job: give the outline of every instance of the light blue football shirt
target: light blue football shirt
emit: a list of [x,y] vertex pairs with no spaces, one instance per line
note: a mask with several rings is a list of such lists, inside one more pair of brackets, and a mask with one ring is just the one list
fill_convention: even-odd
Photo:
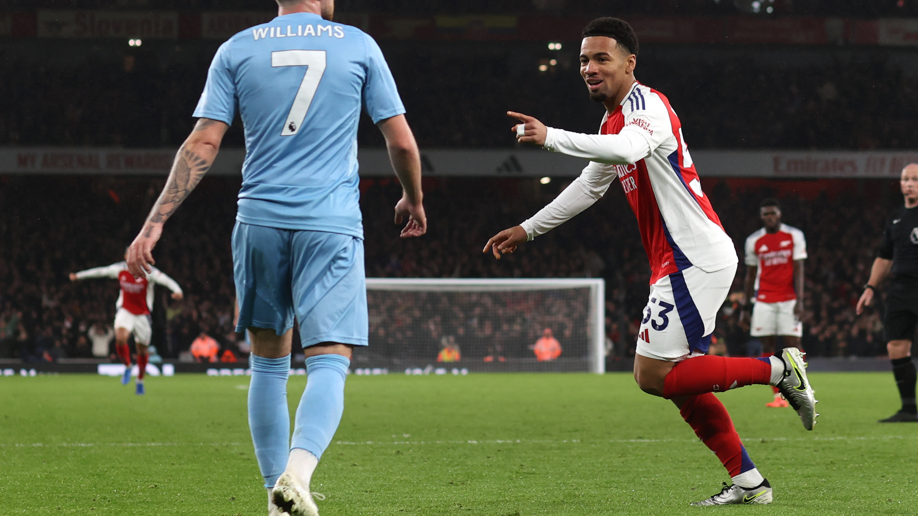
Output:
[[379,47],[370,36],[353,27],[326,21],[316,14],[299,13],[276,17],[273,21],[240,32],[221,45],[210,67],[205,87],[193,116],[231,123],[238,108],[245,129],[246,157],[242,168],[243,182],[238,198],[237,220],[244,223],[284,229],[325,231],[363,237],[362,221],[359,206],[357,147],[356,134],[363,104],[374,123],[405,113],[393,78]]

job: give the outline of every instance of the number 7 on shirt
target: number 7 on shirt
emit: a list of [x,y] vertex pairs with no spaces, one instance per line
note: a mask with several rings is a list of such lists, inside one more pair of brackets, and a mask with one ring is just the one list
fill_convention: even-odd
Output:
[[272,67],[303,66],[307,67],[304,77],[297,92],[282,130],[281,136],[295,135],[302,124],[326,68],[326,52],[322,50],[289,50],[272,52]]

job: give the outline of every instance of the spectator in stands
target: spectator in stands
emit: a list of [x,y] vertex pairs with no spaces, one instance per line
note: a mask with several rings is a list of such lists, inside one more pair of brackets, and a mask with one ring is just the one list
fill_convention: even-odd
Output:
[[26,329],[24,325],[20,325],[16,342],[16,350],[19,358],[24,362],[34,361],[33,350],[33,346]]
[[68,357],[67,353],[63,346],[61,339],[57,339],[49,350],[45,351],[43,355],[45,361],[55,363],[60,361],[60,359]]
[[110,357],[110,345],[111,341],[114,336],[114,330],[108,325],[101,321],[96,321],[90,328],[87,333],[92,343],[92,356],[99,358],[106,358]]
[[13,348],[18,331],[19,321],[21,314],[10,307],[9,303],[6,303],[6,309],[0,315],[0,353],[7,354]]
[[149,363],[154,364],[163,364],[163,358],[159,354],[156,346],[151,344],[148,349],[149,355],[150,355],[149,359]]
[[53,328],[49,326],[45,326],[40,335],[36,340],[35,345],[35,354],[39,357],[46,357],[48,352],[55,346],[55,339],[54,337]]
[[535,344],[531,347],[538,361],[552,361],[558,358],[562,352],[561,346],[557,339],[554,339],[551,328],[545,328],[543,331],[542,337],[537,340]]
[[190,351],[196,362],[216,362],[218,353],[220,348],[216,340],[203,331],[201,331],[197,338],[193,342],[190,349]]
[[437,356],[437,362],[444,362],[446,363],[457,362],[461,360],[461,353],[459,348],[455,341],[455,337],[451,335],[446,335],[441,340],[441,349]]
[[[858,52],[870,53],[865,58],[831,59],[838,48],[824,49],[826,65],[816,66],[805,60],[795,61],[793,49],[761,51],[759,60],[746,54],[665,52],[644,58],[642,79],[668,92],[673,103],[682,106],[679,115],[686,127],[693,127],[694,148],[812,148],[835,149],[910,148],[918,138],[918,128],[908,116],[916,107],[917,78],[903,70],[900,60],[883,48],[860,48]],[[15,101],[0,105],[0,141],[20,145],[161,147],[180,144],[188,132],[181,115],[193,108],[205,77],[192,71],[205,66],[211,52],[173,54],[163,46],[152,59],[133,58],[133,66],[125,66],[125,56],[92,53],[90,43],[73,42],[73,49],[53,48],[55,57],[34,46],[27,52],[13,52],[0,63],[0,76],[7,79],[5,93]],[[563,93],[580,86],[563,79],[564,74],[538,71],[535,66],[504,66],[521,49],[512,43],[481,52],[455,52],[465,44],[456,42],[429,42],[424,51],[383,43],[409,111],[441,113],[443,117],[420,117],[415,121],[420,147],[495,147],[505,145],[504,127],[493,118],[509,104],[524,112],[533,107],[504,85],[512,81],[529,85],[534,99],[550,96],[556,101],[539,109],[557,126],[572,126],[590,107]],[[455,100],[443,106],[439,96],[429,94],[429,75],[413,73],[418,69],[430,70],[437,78],[438,92]],[[361,146],[382,146],[378,132],[360,130]],[[243,131],[233,128],[227,135],[224,146],[243,146]],[[401,267],[425,266],[413,260],[401,258],[390,265]],[[73,66],[49,65],[52,57],[70,58]],[[593,270],[605,260],[589,257],[584,269]],[[669,72],[676,66],[683,71],[677,75]],[[703,83],[704,89],[683,87]],[[692,103],[680,98],[691,95]]]
[[92,357],[92,351],[89,340],[86,335],[79,335],[73,345],[72,353],[69,355],[75,358],[88,358]]
[[220,362],[225,363],[237,363],[238,359],[231,349],[225,349],[220,358]]

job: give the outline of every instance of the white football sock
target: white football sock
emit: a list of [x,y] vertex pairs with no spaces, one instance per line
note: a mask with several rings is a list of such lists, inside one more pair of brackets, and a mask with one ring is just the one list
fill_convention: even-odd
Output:
[[268,507],[269,513],[270,513],[277,508],[273,501],[273,494],[272,496],[273,487],[268,487],[270,488],[266,488],[268,496]]
[[785,366],[784,361],[776,355],[769,356],[772,368],[770,384],[777,386],[780,381],[784,378]]
[[308,490],[310,485],[311,477],[317,466],[318,462],[318,458],[310,452],[299,448],[295,448],[290,451],[286,471],[291,473],[300,480],[304,488]]
[[760,474],[756,468],[753,469],[732,477],[733,484],[745,488],[750,489],[759,486],[764,481],[764,477]]

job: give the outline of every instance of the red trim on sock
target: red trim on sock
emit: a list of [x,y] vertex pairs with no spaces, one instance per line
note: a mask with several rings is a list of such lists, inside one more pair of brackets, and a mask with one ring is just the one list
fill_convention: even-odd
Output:
[[116,343],[116,351],[117,355],[121,358],[122,363],[127,367],[131,367],[131,358],[129,345],[125,343]]
[[149,359],[149,354],[137,354],[138,371],[138,375],[137,377],[139,381],[143,381],[145,374],[145,368],[148,363]]
[[679,396],[689,396],[712,392],[721,392],[734,388],[754,384],[769,385],[771,377],[771,367],[770,363],[754,358],[738,358],[704,355],[684,360],[675,366],[665,378],[663,397],[669,399]]
[[680,413],[685,421],[691,426],[695,433],[709,449],[713,451],[732,477],[741,473],[743,449],[741,441],[725,408],[715,395],[710,392],[692,397],[682,406]]

